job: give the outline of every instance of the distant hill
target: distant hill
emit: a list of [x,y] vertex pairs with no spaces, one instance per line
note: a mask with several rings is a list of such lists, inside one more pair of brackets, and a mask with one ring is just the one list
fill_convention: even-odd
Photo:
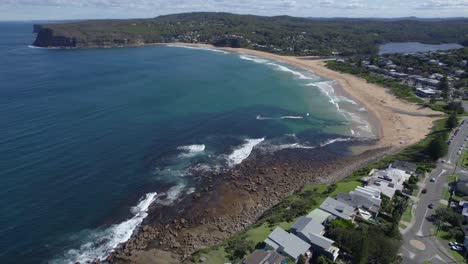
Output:
[[335,51],[341,52],[346,55],[361,53],[376,53],[379,44],[390,42],[401,42],[414,41],[432,44],[449,43],[468,44],[468,19],[455,19],[428,21],[417,19],[355,19],[349,18],[319,19],[301,18],[286,16],[267,17],[250,15],[239,15],[227,13],[197,12],[161,16],[149,19],[109,20],[92,20],[58,24],[45,24],[34,27],[38,34],[34,45],[42,47],[94,47],[135,46],[156,43],[178,42],[207,43],[219,46],[242,47],[282,54],[307,55],[328,55]]

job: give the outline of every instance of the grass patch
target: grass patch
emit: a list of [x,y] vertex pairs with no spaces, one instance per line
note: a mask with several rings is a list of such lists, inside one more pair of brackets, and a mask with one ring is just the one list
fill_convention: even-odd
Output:
[[[437,239],[438,239],[443,243],[454,242],[457,240],[451,236],[448,231],[446,231],[441,228],[437,234],[436,235]],[[454,260],[458,263],[466,263],[466,261],[463,255],[462,256],[459,252],[452,250],[449,249],[448,251],[449,251]]]
[[468,168],[468,151],[466,150],[464,150],[462,156],[460,163],[460,166],[464,168]]
[[[286,198],[265,213],[258,222],[246,230],[238,234],[221,245],[196,252],[193,256],[194,262],[199,262],[200,256],[206,257],[206,263],[223,263],[232,262],[225,250],[228,241],[233,241],[240,238],[248,240],[254,244],[261,243],[276,226],[280,226],[287,231],[297,219],[298,217],[303,216],[314,209],[318,208],[321,203],[328,197],[334,197],[341,192],[349,192],[361,185],[360,178],[367,176],[372,169],[382,169],[387,168],[389,164],[396,160],[404,160],[418,164],[418,169],[424,171],[429,171],[436,166],[427,154],[426,148],[433,139],[441,133],[446,133],[449,131],[445,128],[446,118],[435,122],[432,132],[424,139],[418,143],[408,147],[395,154],[389,155],[354,172],[347,178],[335,184],[306,185],[302,190]],[[405,210],[402,217],[403,221],[411,221],[411,210],[409,205]],[[400,227],[404,228],[407,226],[401,223]]]
[[412,215],[412,207],[413,203],[410,199],[408,205],[403,213],[401,220],[409,223],[410,221],[411,223]]

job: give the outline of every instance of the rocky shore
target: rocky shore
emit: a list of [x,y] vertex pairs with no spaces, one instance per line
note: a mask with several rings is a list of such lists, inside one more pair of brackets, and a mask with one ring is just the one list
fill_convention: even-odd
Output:
[[392,151],[389,147],[367,151],[359,155],[343,157],[325,149],[315,150],[296,149],[279,151],[274,154],[267,154],[254,151],[248,160],[228,171],[220,174],[213,173],[196,176],[198,184],[197,192],[183,198],[170,206],[154,205],[144,223],[128,242],[112,254],[107,261],[111,263],[171,263],[190,262],[191,254],[201,249],[221,243],[235,234],[245,229],[254,223],[269,209],[286,197],[301,189],[305,184],[316,183],[335,182],[349,175],[355,170],[375,160]]

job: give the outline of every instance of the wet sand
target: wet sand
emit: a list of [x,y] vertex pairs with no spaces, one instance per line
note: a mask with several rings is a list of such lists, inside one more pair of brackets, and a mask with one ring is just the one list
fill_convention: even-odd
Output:
[[[223,48],[227,51],[239,52],[281,61],[311,71],[315,74],[336,81],[346,94],[361,104],[371,113],[379,131],[377,140],[365,145],[366,151],[358,155],[340,156],[330,150],[338,145],[354,144],[344,142],[328,147],[314,150],[296,149],[283,150],[270,155],[254,150],[251,156],[241,164],[228,171],[218,174],[205,174],[197,176],[197,192],[183,198],[171,206],[153,205],[149,214],[138,232],[108,259],[112,263],[177,263],[190,261],[190,255],[198,250],[211,246],[217,245],[256,222],[266,211],[286,197],[299,190],[306,184],[332,182],[340,181],[357,169],[401,148],[417,142],[425,137],[440,113],[397,99],[384,88],[369,84],[364,80],[351,75],[339,73],[326,68],[323,60],[316,60],[309,57],[289,57],[245,49]],[[209,45],[178,43],[174,45],[214,48]]]

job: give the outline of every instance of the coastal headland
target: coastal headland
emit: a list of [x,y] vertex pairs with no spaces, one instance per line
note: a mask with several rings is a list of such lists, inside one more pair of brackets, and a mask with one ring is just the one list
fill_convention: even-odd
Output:
[[[111,263],[179,263],[183,261],[190,262],[190,255],[200,249],[219,244],[253,224],[266,212],[284,198],[300,190],[306,184],[338,182],[356,170],[389,154],[422,140],[430,131],[434,121],[442,114],[415,104],[402,101],[389,93],[386,89],[369,83],[359,78],[327,69],[324,61],[313,57],[299,57],[283,56],[247,49],[221,48],[226,51],[243,53],[280,61],[311,71],[315,74],[337,82],[340,92],[360,103],[372,116],[374,126],[378,128],[378,139],[365,145],[365,151],[360,154],[343,158],[326,149],[286,149],[270,154],[254,150],[248,159],[233,168],[221,173],[204,173],[196,174],[197,192],[187,196],[169,206],[154,204],[151,208],[149,214],[138,231],[122,246],[115,251],[108,259]],[[210,45],[200,44],[170,43],[176,45],[206,48],[216,48]]]

